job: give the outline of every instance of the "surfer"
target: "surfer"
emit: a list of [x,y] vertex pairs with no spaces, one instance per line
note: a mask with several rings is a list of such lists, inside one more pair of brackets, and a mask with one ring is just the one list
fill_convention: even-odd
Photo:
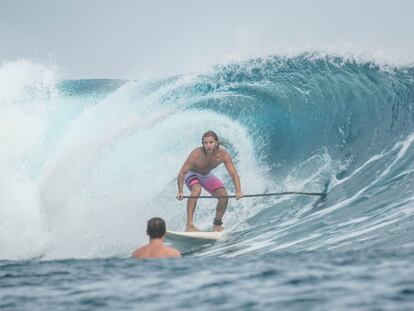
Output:
[[[223,162],[233,181],[236,191],[235,195],[237,200],[243,197],[239,177],[230,155],[226,150],[220,147],[220,142],[216,133],[212,131],[208,131],[202,135],[202,146],[195,149],[189,154],[180,171],[177,179],[178,189],[177,200],[183,200],[183,188],[184,182],[191,192],[191,196],[199,197],[202,187],[212,195],[217,197],[228,196],[228,193],[222,183],[211,171]],[[222,219],[228,203],[228,198],[218,198],[215,217],[213,223],[213,231],[223,231]],[[201,231],[193,225],[193,217],[198,198],[190,198],[187,202],[187,221],[185,231]]]
[[149,243],[141,247],[132,253],[132,257],[140,259],[161,258],[177,257],[181,257],[180,252],[172,247],[164,246],[164,241],[166,233],[166,228],[165,221],[161,218],[155,217],[150,219],[147,223],[147,234],[149,237]]

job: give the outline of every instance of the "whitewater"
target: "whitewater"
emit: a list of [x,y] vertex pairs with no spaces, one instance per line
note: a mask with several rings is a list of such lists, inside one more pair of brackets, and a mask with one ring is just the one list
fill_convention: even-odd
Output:
[[[11,310],[108,309],[217,309],[358,310],[411,310],[414,304],[414,153],[414,66],[381,64],[373,60],[309,52],[292,56],[273,55],[217,65],[205,71],[155,79],[127,80],[60,80],[57,68],[22,60],[4,63],[0,67],[0,278],[0,309]],[[328,194],[322,198],[292,195],[231,200],[223,220],[225,228],[231,233],[229,238],[199,249],[183,250],[185,256],[181,259],[138,261],[129,258],[132,251],[147,242],[145,221],[154,216],[163,217],[171,230],[184,230],[186,215],[185,202],[176,201],[178,171],[189,152],[200,144],[201,134],[214,129],[234,159],[245,194],[287,191],[323,192]],[[215,200],[199,200],[194,221],[199,228],[210,229],[214,216]],[[214,171],[233,193],[232,181],[223,166]]]

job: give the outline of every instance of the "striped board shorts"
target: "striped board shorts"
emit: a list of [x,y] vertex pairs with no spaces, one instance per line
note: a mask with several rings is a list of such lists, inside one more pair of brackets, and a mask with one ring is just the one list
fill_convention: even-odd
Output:
[[214,192],[220,188],[224,188],[224,187],[221,181],[212,173],[211,172],[206,175],[204,175],[194,172],[190,170],[186,173],[184,177],[185,183],[189,190],[191,191],[191,187],[196,184],[200,184],[208,193],[213,194]]

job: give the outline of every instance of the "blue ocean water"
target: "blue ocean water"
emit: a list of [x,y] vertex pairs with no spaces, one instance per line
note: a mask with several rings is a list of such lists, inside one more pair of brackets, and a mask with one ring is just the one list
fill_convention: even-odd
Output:
[[[2,149],[0,156],[0,310],[56,310],[127,309],[158,310],[162,308],[207,310],[213,308],[224,310],[242,309],[325,310],[412,310],[414,306],[414,152],[414,67],[379,65],[374,61],[306,53],[295,57],[270,56],[217,66],[208,71],[159,79],[132,81],[110,80],[59,80],[52,69],[24,61],[3,64],[0,77],[8,77],[8,87],[1,91],[0,138]],[[146,221],[153,216],[162,216],[170,229],[182,230],[185,222],[185,203],[175,200],[177,172],[188,153],[199,144],[202,133],[210,129],[217,132],[234,158],[245,194],[285,191],[327,192],[326,198],[294,195],[244,199],[230,202],[223,222],[229,233],[226,239],[210,245],[179,245],[185,256],[180,259],[139,261],[128,258],[135,248],[147,242],[145,234]],[[194,222],[201,228],[210,229],[216,203],[212,200],[199,200]],[[224,168],[215,171],[232,192],[232,182]]]

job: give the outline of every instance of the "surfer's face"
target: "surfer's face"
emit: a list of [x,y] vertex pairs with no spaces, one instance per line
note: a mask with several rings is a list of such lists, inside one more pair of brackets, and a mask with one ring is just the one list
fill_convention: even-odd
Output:
[[207,154],[212,154],[216,150],[218,146],[218,142],[212,137],[210,136],[208,136],[203,139],[203,145],[204,149]]

